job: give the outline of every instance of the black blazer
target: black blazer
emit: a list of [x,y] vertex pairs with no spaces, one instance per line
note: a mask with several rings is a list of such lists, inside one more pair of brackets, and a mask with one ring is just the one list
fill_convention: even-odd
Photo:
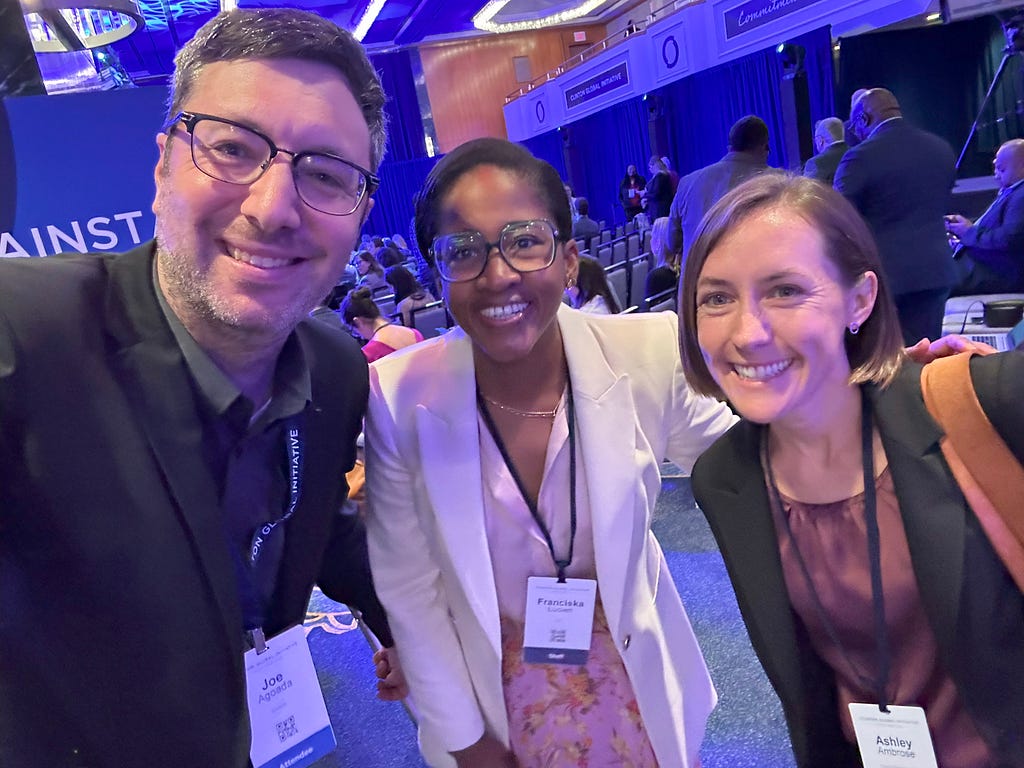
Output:
[[1014,292],[1024,291],[1024,184],[1019,184],[998,197],[982,217],[964,233],[961,242],[964,247],[957,256],[973,261],[973,269],[957,290],[962,294]]
[[954,152],[946,141],[899,119],[881,125],[871,137],[848,150],[840,162],[835,174],[834,187],[851,201],[868,223],[877,241],[883,266],[893,295],[953,286],[957,279],[946,236],[943,216],[950,211],[952,187],[956,176]]
[[[24,768],[78,766],[247,766],[249,731],[244,692],[242,619],[234,572],[211,473],[202,458],[202,434],[193,382],[158,305],[152,284],[152,244],[127,253],[0,260],[0,765]],[[332,597],[363,609],[374,630],[389,644],[387,626],[370,582],[362,524],[338,513],[346,492],[343,473],[351,467],[368,389],[367,366],[354,342],[313,320],[301,323],[297,334],[311,371],[313,404],[304,415],[306,451],[301,504],[287,526],[283,560],[266,627],[268,635],[301,621],[315,581]]]
[[840,141],[832,144],[816,155],[808,159],[805,164],[803,175],[820,181],[830,186],[832,185],[839,163],[849,148],[845,141]]
[[[943,661],[983,736],[1000,758],[999,766],[1024,766],[1024,695],[1013,682],[1024,678],[1024,599],[966,504],[937,444],[942,434],[924,407],[919,384],[920,367],[909,363],[887,390],[867,387],[892,474],[921,597]],[[861,766],[855,747],[846,742],[839,723],[834,674],[811,648],[804,629],[790,606],[759,456],[760,426],[742,420],[699,459],[693,471],[693,492],[719,544],[754,648],[781,701],[798,765],[802,768]],[[1024,459],[1024,352],[972,359],[972,375],[983,406],[1020,462]]]

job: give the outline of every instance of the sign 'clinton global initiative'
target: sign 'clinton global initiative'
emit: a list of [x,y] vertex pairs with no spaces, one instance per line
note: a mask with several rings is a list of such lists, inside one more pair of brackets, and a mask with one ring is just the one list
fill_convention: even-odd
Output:
[[595,98],[621,87],[628,86],[629,80],[627,64],[623,62],[583,82],[568,88],[564,92],[567,109],[576,108]]
[[750,0],[724,12],[726,39],[731,39],[739,35],[753,30],[766,24],[776,21],[789,14],[812,5],[823,0]]

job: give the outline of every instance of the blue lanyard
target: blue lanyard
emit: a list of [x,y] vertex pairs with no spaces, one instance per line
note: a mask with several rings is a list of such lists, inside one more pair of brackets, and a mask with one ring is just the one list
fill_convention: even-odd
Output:
[[275,528],[292,517],[296,510],[301,497],[301,487],[303,463],[303,443],[298,416],[288,420],[285,430],[285,444],[288,468],[288,489],[289,499],[285,514],[276,520],[267,522],[257,528],[252,537],[249,554],[250,565],[255,566],[261,554],[263,544]]

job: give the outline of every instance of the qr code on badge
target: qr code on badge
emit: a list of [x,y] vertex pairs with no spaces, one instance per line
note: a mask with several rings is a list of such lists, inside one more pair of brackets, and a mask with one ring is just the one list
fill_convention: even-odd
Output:
[[295,724],[294,716],[289,716],[287,719],[276,724],[279,740],[283,742],[290,738],[295,736],[298,734],[298,730]]

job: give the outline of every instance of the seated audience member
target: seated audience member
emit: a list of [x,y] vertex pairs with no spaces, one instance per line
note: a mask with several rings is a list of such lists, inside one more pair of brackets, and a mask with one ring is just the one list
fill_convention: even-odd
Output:
[[662,217],[653,223],[651,239],[651,250],[657,265],[648,273],[645,281],[644,298],[648,298],[677,287],[679,273],[679,257],[677,253],[673,253],[671,246],[671,240],[670,221],[668,217]]
[[356,269],[359,275],[357,286],[366,287],[372,290],[387,285],[384,275],[384,270],[372,253],[364,250],[357,253],[355,257]]
[[402,264],[406,260],[398,248],[388,240],[383,247],[377,254],[377,261],[385,271],[394,266]]
[[340,312],[345,323],[353,332],[366,341],[361,349],[368,362],[372,362],[395,351],[423,340],[422,334],[414,329],[395,324],[383,317],[368,288],[354,288],[342,302]]
[[960,241],[953,252],[963,277],[953,291],[954,295],[1019,292],[1024,292],[1024,139],[1014,139],[1003,144],[997,152],[994,161],[994,173],[1001,187],[997,198],[974,223],[960,215],[946,216],[946,230]]
[[403,266],[399,265],[388,268],[385,273],[385,279],[392,286],[397,309],[401,314],[403,324],[410,327],[412,323],[411,314],[412,310],[425,306],[436,300],[431,294],[423,288],[409,270]]
[[404,236],[397,233],[391,236],[391,243],[401,252],[404,258],[410,258],[411,252]]
[[578,274],[574,280],[570,279],[565,291],[571,306],[583,312],[595,314],[618,314],[621,309],[612,291],[603,268],[599,262],[589,257],[579,256]]
[[598,223],[589,217],[589,201],[584,197],[578,197],[576,202],[579,218],[573,223],[572,237],[579,239],[584,239],[588,244],[590,239],[600,233],[600,227]]
[[[930,739],[942,768],[989,768],[1024,765],[1024,691],[1006,681],[1024,679],[1024,547],[1001,536],[993,543],[979,519],[999,515],[977,486],[955,469],[962,465],[922,402],[922,367],[905,358],[899,321],[872,233],[852,205],[833,190],[806,178],[763,175],[731,191],[706,216],[685,264],[681,300],[682,367],[694,391],[728,400],[743,419],[699,459],[692,473],[693,493],[717,540],[755,649],[781,701],[799,768],[860,768],[851,704],[909,707],[900,717],[919,720],[919,738]],[[1019,463],[1024,460],[1024,424],[1020,394],[1024,373],[1024,355],[1010,352],[972,359],[970,370],[980,401]],[[873,736],[862,764],[880,765]],[[1006,565],[992,545],[1008,547]]]
[[310,313],[310,317],[317,319],[338,330],[347,333],[347,328],[336,308],[336,304],[332,305],[336,300],[337,285]]
[[836,170],[841,159],[849,148],[844,138],[845,129],[842,121],[835,117],[829,117],[821,120],[816,124],[814,134],[814,143],[817,154],[806,161],[803,175],[817,180],[829,186],[833,185]]
[[[556,171],[516,143],[480,138],[453,149],[434,166],[416,200],[417,246],[432,257],[444,285],[444,296],[459,328],[371,366],[371,393],[366,425],[368,524],[374,581],[388,614],[419,715],[420,744],[429,765],[474,768],[583,765],[694,768],[714,692],[680,599],[649,525],[660,483],[657,465],[666,456],[685,467],[735,420],[726,406],[688,392],[674,347],[678,331],[672,312],[600,318],[561,306],[562,290],[576,275],[578,255],[567,200]],[[556,583],[559,573],[587,592],[579,663],[557,663],[562,650],[530,649],[523,624],[544,618],[527,612],[527,589],[563,601],[569,584]]]

